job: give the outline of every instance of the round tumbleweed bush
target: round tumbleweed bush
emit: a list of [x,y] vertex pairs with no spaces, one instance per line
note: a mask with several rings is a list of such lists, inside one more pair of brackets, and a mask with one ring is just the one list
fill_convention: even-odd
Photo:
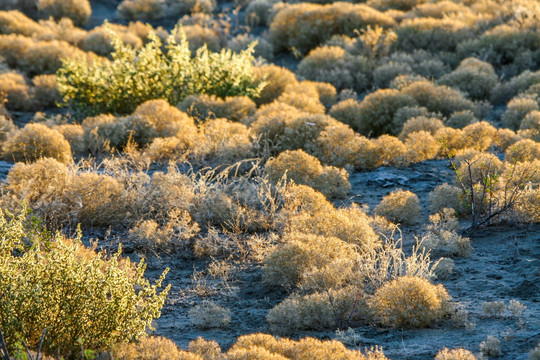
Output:
[[393,222],[397,222],[406,225],[411,225],[417,223],[421,212],[418,196],[410,191],[399,190],[389,194],[383,198],[380,204],[376,207],[374,211],[376,215],[380,215]]
[[443,285],[433,285],[428,280],[417,277],[404,276],[387,283],[377,290],[369,303],[378,316],[382,324],[400,327],[415,327],[417,328],[426,327],[439,320],[447,313],[450,297]]

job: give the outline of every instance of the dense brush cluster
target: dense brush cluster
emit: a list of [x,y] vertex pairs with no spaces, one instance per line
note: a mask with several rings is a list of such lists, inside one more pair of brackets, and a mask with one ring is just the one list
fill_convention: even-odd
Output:
[[[454,323],[467,328],[471,324],[440,282],[457,278],[461,259],[472,255],[472,240],[463,234],[494,223],[540,223],[540,8],[535,1],[368,0],[363,2],[250,0],[218,2],[214,0],[114,0],[93,13],[89,0],[0,0],[0,158],[11,166],[0,188],[0,324],[9,352],[22,359],[23,340],[35,350],[45,327],[44,354],[67,358],[102,356],[102,350],[121,360],[222,360],[387,359],[381,349],[351,350],[337,340],[323,341],[301,335],[308,331],[339,331],[346,344],[360,349],[352,327],[424,328]],[[236,288],[226,283],[243,271],[270,291],[264,331],[300,340],[257,334],[245,335],[221,345],[199,338],[182,351],[169,339],[144,334],[161,312],[169,287],[159,292],[164,275],[152,286],[144,277],[144,266],[87,246],[88,236],[67,237],[80,225],[89,234],[104,234],[105,250],[125,241],[136,256],[180,258],[194,268],[191,287],[177,290],[191,330],[226,332],[243,322],[245,314],[230,306]],[[446,158],[454,175],[445,184],[431,184],[428,200],[406,182],[372,196],[359,189],[355,172],[423,167],[420,162]],[[507,310],[520,321],[526,306],[515,300],[484,302],[484,317],[503,318]],[[477,359],[469,350],[440,343],[431,353],[435,360]],[[481,358],[502,356],[501,340],[491,335],[479,346]],[[97,23],[106,7],[115,10],[111,22]],[[220,285],[215,289],[200,277],[203,273]],[[530,359],[540,358],[538,347],[530,351]]]

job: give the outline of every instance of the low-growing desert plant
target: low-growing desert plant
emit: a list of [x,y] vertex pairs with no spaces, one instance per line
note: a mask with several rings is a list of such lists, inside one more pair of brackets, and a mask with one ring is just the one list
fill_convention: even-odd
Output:
[[70,146],[61,133],[42,124],[35,123],[31,123],[13,133],[11,137],[4,142],[2,148],[2,157],[8,160],[12,160],[16,162],[32,162],[45,157],[53,158],[63,163],[67,163],[72,162],[72,155]]
[[472,100],[485,100],[490,98],[492,91],[498,83],[498,78],[491,64],[482,61],[475,58],[467,58],[461,62],[457,69],[439,79],[439,83],[458,89],[469,96]]
[[400,277],[384,285],[376,291],[373,297],[370,301],[370,305],[376,312],[382,323],[393,326],[414,327],[426,327],[441,319],[448,313],[450,297],[443,285],[433,285],[427,280],[415,277]]
[[0,225],[3,234],[0,244],[0,264],[3,280],[0,285],[0,291],[3,295],[0,307],[0,321],[8,346],[13,346],[22,339],[31,348],[38,348],[43,329],[47,328],[41,349],[47,354],[64,354],[71,357],[80,353],[80,348],[95,350],[106,350],[114,343],[138,339],[152,324],[152,319],[159,317],[169,286],[160,291],[167,270],[154,285],[144,278],[145,265],[142,261],[137,265],[121,258],[121,250],[110,257],[85,247],[81,241],[81,233],[74,239],[65,238],[61,235],[52,235],[40,227],[38,222],[27,217],[27,212],[16,215],[2,212],[0,216]]
[[519,130],[521,123],[526,116],[528,114],[533,111],[538,111],[540,108],[538,101],[535,97],[527,96],[519,96],[514,98],[508,103],[505,112],[501,115],[501,120],[504,126],[513,130]]
[[215,303],[211,301],[206,300],[192,308],[189,312],[189,316],[193,324],[197,327],[201,329],[224,328],[228,327],[231,321],[230,310],[226,309]]
[[383,216],[393,222],[397,222],[406,225],[412,225],[418,222],[421,212],[418,196],[410,191],[399,190],[391,193],[384,197],[379,205],[374,210],[375,214]]
[[91,14],[91,6],[89,0],[37,0],[37,8],[45,18],[53,17],[57,21],[65,17],[70,18],[77,25],[82,25],[86,23]]
[[112,349],[112,354],[116,360],[166,360],[172,358],[184,360],[201,360],[201,359],[179,349],[173,341],[165,337],[153,336],[143,336],[136,342],[116,344]]
[[166,53],[161,50],[162,42],[154,32],[149,35],[149,42],[138,51],[124,45],[118,37],[113,36],[113,45],[115,50],[112,55],[113,61],[103,60],[90,64],[84,59],[64,61],[62,69],[58,73],[59,90],[63,96],[64,101],[78,110],[92,114],[105,112],[130,113],[140,104],[148,100],[162,98],[174,105],[190,94],[208,94],[222,97],[240,95],[257,97],[265,83],[256,82],[253,75],[252,58],[253,46],[238,54],[234,54],[229,50],[224,50],[219,53],[210,52],[206,47],[199,49],[193,58],[190,54],[189,45],[184,35],[180,33],[180,43],[176,42],[176,31],[167,39]]
[[489,357],[494,357],[496,358],[501,356],[501,342],[497,337],[490,335],[488,335],[486,339],[482,342],[481,342],[479,347],[482,354]]
[[434,360],[477,360],[476,356],[468,350],[461,348],[452,349],[444,348],[437,353]]
[[124,19],[129,20],[153,20],[162,18],[164,16],[167,9],[167,5],[165,0],[123,0],[119,5],[117,9],[119,16]]

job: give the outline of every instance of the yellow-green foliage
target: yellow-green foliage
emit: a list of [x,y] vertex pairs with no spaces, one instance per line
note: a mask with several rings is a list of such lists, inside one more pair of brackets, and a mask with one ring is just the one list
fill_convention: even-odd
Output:
[[412,97],[393,89],[378,90],[366,96],[359,104],[353,100],[346,100],[335,105],[330,111],[330,115],[341,121],[346,123],[356,130],[365,135],[376,136],[387,133],[395,134],[400,131],[393,122],[394,115],[401,107],[417,105],[415,101]]
[[462,348],[452,349],[444,348],[437,353],[434,360],[477,360],[473,353],[468,350]]
[[58,73],[59,88],[65,102],[81,111],[95,114],[104,112],[123,113],[130,113],[140,104],[148,100],[162,98],[175,105],[188,95],[199,94],[209,94],[221,97],[241,95],[256,97],[264,85],[254,80],[252,48],[235,55],[229,50],[224,50],[219,53],[214,53],[203,47],[192,57],[189,48],[189,44],[181,32],[179,44],[175,39],[177,32],[173,31],[167,42],[167,52],[163,54],[161,41],[154,32],[149,35],[149,42],[139,51],[123,44],[119,37],[113,37],[114,52],[112,61],[107,60],[97,61],[91,64],[81,59],[64,61],[62,69]]
[[367,61],[364,57],[354,56],[346,52],[343,48],[336,46],[322,46],[311,50],[307,56],[301,61],[298,67],[298,74],[306,79],[331,83],[338,89],[354,89],[357,91],[365,90],[369,84],[368,75],[368,65]]
[[505,111],[501,117],[502,122],[504,126],[513,130],[519,129],[522,121],[529,112],[540,110],[540,107],[538,103],[538,99],[530,96],[519,96],[514,98],[509,102]]
[[426,327],[438,321],[447,314],[450,297],[443,285],[433,285],[428,280],[416,277],[404,276],[391,281],[385,284],[378,289],[368,303],[376,313],[380,320],[383,324],[398,327]]
[[482,100],[489,99],[492,91],[498,83],[498,78],[493,68],[490,64],[475,58],[467,58],[462,61],[456,70],[442,77],[439,81],[439,83],[456,88],[468,95],[469,98],[476,100]]
[[121,258],[119,253],[109,256],[84,247],[80,238],[66,239],[59,235],[52,236],[27,220],[26,213],[9,218],[2,211],[0,225],[3,234],[0,244],[0,267],[3,279],[0,285],[0,291],[4,294],[0,306],[0,322],[7,345],[13,347],[22,337],[30,348],[38,348],[42,331],[47,328],[47,336],[43,338],[42,351],[50,355],[59,353],[74,357],[80,353],[80,347],[95,350],[107,350],[112,343],[136,339],[152,326],[152,319],[160,316],[160,310],[164,303],[169,287],[159,292],[165,273],[153,286],[144,277],[145,267],[143,263],[137,265]]
[[278,182],[285,175],[291,180],[298,184],[302,184],[311,186],[331,198],[344,198],[350,190],[350,185],[348,181],[348,174],[346,170],[337,168],[330,166],[322,166],[318,159],[306,153],[302,150],[287,151],[282,152],[277,158],[270,159],[265,166],[265,170],[272,182]]
[[2,157],[7,160],[27,162],[32,162],[44,157],[48,157],[53,158],[63,163],[68,163],[72,161],[72,155],[70,146],[61,133],[42,124],[31,123],[13,133],[4,143],[2,147]]
[[388,219],[388,220],[406,225],[410,225],[418,223],[421,212],[418,196],[410,191],[399,190],[386,195],[378,206],[374,210],[375,214],[383,216]]
[[77,25],[82,25],[86,23],[92,12],[90,4],[88,0],[37,0],[37,8],[45,18],[53,17],[57,21],[65,17],[70,18]]
[[137,342],[116,344],[112,349],[112,353],[115,359],[122,360],[167,360],[171,359],[184,360],[207,360],[194,354],[179,350],[179,349],[172,340],[164,337],[154,336],[142,336]]
[[260,93],[260,97],[256,98],[255,101],[258,105],[267,104],[272,102],[280,96],[289,84],[294,84],[297,82],[295,74],[288,69],[274,65],[265,65],[254,68],[254,74],[258,80],[264,79],[267,83]]
[[334,35],[339,34],[352,35],[355,29],[378,25],[384,27],[391,27],[394,23],[393,19],[374,9],[363,4],[355,4],[339,2],[333,4],[323,5],[304,3],[288,5],[279,10],[270,24],[270,38],[276,51],[289,50],[294,49],[302,54],[305,54]]

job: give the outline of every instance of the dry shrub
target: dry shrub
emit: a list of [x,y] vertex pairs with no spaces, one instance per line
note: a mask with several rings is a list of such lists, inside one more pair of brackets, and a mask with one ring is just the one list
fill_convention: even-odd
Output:
[[206,45],[209,50],[215,52],[219,52],[222,48],[222,41],[217,30],[209,27],[199,25],[199,24],[183,26],[184,31],[187,39],[189,43],[189,48],[194,55],[196,50]]
[[164,337],[148,336],[142,336],[138,342],[130,343],[120,343],[115,345],[112,350],[112,353],[115,359],[122,360],[167,360],[171,359],[192,360],[202,360],[201,358],[186,356],[184,352],[179,349],[172,340]]
[[328,204],[323,204],[315,211],[301,211],[291,216],[286,225],[285,230],[289,232],[297,232],[328,237],[335,237],[347,243],[355,245],[359,252],[365,252],[376,247],[379,242],[379,238],[371,226],[371,219],[366,215],[364,211],[357,206],[353,206],[341,209],[334,209]]
[[298,74],[303,77],[310,80],[326,82],[330,83],[338,89],[353,89],[357,91],[364,91],[369,85],[369,65],[367,61],[364,57],[354,56],[346,52],[343,48],[336,46],[322,46],[310,51],[308,55],[301,61],[298,67]]
[[251,157],[253,154],[253,145],[251,136],[248,128],[242,124],[229,121],[225,119],[220,118],[218,119],[210,120],[201,127],[201,137],[198,144],[193,150],[193,157],[200,161],[205,160],[220,165],[234,162]]
[[498,84],[493,90],[491,99],[494,104],[499,105],[504,105],[510,100],[517,95],[528,89],[532,85],[540,83],[540,72],[532,72],[527,70],[503,83]]
[[518,141],[509,147],[505,152],[505,160],[511,162],[511,163],[532,161],[540,158],[540,144],[530,139],[523,139]]
[[436,85],[429,81],[418,81],[410,84],[404,88],[403,87],[402,93],[409,96],[414,99],[418,105],[425,107],[431,112],[440,113],[444,116],[449,116],[456,111],[471,110],[476,113],[477,109],[473,102],[465,98],[459,91],[443,85]]
[[91,153],[96,153],[109,149],[107,148],[119,149],[125,146],[129,138],[129,132],[127,131],[125,121],[121,118],[116,118],[115,116],[107,114],[108,115],[100,115],[93,117],[88,117],[84,119],[81,125],[84,131],[85,145]]
[[482,343],[481,342],[479,347],[482,354],[489,357],[496,357],[496,358],[501,356],[501,342],[497,337],[490,335],[488,335],[486,339]]
[[451,259],[443,257],[438,260],[433,270],[437,279],[440,280],[445,280],[449,278],[453,274],[454,268],[454,261]]
[[404,276],[391,281],[381,286],[375,293],[369,302],[370,307],[376,312],[380,320],[383,324],[397,327],[427,327],[438,321],[448,313],[448,305],[450,297],[443,285],[433,285],[428,280],[416,277],[408,276]]
[[328,116],[320,114],[304,116],[295,118],[287,123],[282,134],[279,137],[279,144],[280,148],[285,150],[310,149],[314,146],[314,143],[319,136],[321,132],[329,126],[334,125],[339,123],[332,118]]
[[34,83],[34,87],[32,90],[33,102],[35,106],[41,109],[49,107],[54,107],[57,103],[61,101],[61,97],[58,88],[56,80],[56,75],[37,75],[32,80],[33,85]]
[[429,210],[431,214],[437,213],[442,210],[446,208],[450,208],[454,210],[459,213],[463,213],[466,209],[463,208],[463,195],[462,190],[458,187],[445,183],[437,186],[434,190],[429,193]]
[[294,49],[302,54],[305,54],[334,35],[338,34],[351,35],[355,29],[378,25],[386,28],[394,25],[394,20],[380,12],[363,4],[353,4],[341,2],[331,4],[321,5],[304,3],[288,5],[280,9],[271,22],[269,35],[276,51],[289,50]]
[[122,19],[131,20],[153,20],[162,18],[165,14],[166,8],[166,0],[123,0],[119,5],[117,9],[118,14]]
[[468,110],[459,111],[455,112],[445,121],[445,125],[455,128],[461,129],[462,128],[473,123],[477,122],[478,120],[472,111]]
[[323,105],[327,108],[329,108],[337,102],[337,91],[335,87],[331,84],[326,82],[320,82],[307,82],[313,84],[317,88],[319,99]]
[[476,356],[468,350],[462,348],[452,349],[444,348],[437,353],[434,360],[477,360]]
[[439,83],[445,85],[458,89],[469,96],[468,97],[474,100],[485,100],[490,98],[492,91],[498,83],[498,78],[493,68],[490,64],[475,58],[467,58],[461,62],[457,69],[439,79]]
[[435,133],[435,137],[442,145],[442,154],[445,156],[453,156],[457,154],[459,150],[465,148],[466,144],[466,136],[462,129],[456,129],[449,127],[445,127],[440,129]]
[[394,79],[399,76],[404,75],[411,75],[414,73],[412,69],[408,64],[391,61],[387,63],[379,66],[373,72],[373,83],[375,87],[380,88],[388,88]]
[[89,0],[37,0],[37,7],[41,14],[46,18],[52,17],[57,21],[65,17],[69,18],[78,26],[85,24],[90,16],[92,11]]
[[276,101],[285,104],[295,107],[301,111],[306,112],[312,114],[325,114],[325,109],[324,105],[320,102],[318,98],[318,94],[314,97],[298,92],[289,92],[286,88],[285,92],[280,95]]
[[364,297],[362,291],[357,288],[351,287],[338,290],[329,290],[326,292],[320,292],[302,296],[297,296],[289,297],[269,311],[267,318],[271,330],[281,335],[293,334],[303,330],[315,330],[319,331],[324,330],[333,329],[342,322],[347,320],[356,321],[366,316],[365,311],[366,306]]
[[[264,267],[264,274],[263,278],[265,283],[271,286],[283,286],[289,288],[295,288],[299,286],[306,286],[305,282],[310,280],[304,277],[309,272],[320,271],[324,269],[328,271],[328,267],[334,263],[339,262],[341,266],[347,266],[346,262],[341,260],[347,260],[349,269],[352,265],[352,260],[355,254],[354,247],[338,238],[293,232],[285,235],[282,240],[283,244],[279,247],[265,260]],[[327,285],[332,287],[340,286],[347,271],[343,268],[339,268],[332,269],[337,273],[326,274],[325,278],[333,280]]]
[[494,126],[489,123],[485,121],[481,121],[468,125],[463,128],[464,140],[465,144],[464,147],[471,148],[475,149],[479,151],[484,151],[488,149],[493,143],[497,130]]
[[212,14],[216,8],[217,4],[215,0],[167,0],[168,5],[167,14],[169,15],[176,16],[185,14],[204,13]]
[[250,44],[256,41],[257,43],[254,50],[254,57],[261,57],[267,60],[273,60],[273,48],[271,43],[262,37],[257,37],[250,34],[240,34],[228,40],[226,46],[228,48],[235,52],[239,52],[248,48]]
[[394,122],[396,126],[402,128],[405,123],[409,120],[416,117],[439,118],[438,114],[430,113],[425,107],[415,106],[406,106],[397,110],[394,116]]
[[479,37],[460,43],[457,50],[458,54],[461,58],[470,57],[478,58],[490,63],[508,77],[514,76],[526,70],[529,70],[537,67],[538,45],[539,40],[537,31],[532,26],[518,26],[510,24],[502,24],[487,31]]
[[286,150],[280,154],[277,158],[270,159],[265,166],[265,170],[270,180],[275,183],[281,180],[284,176],[298,184],[303,184],[311,186],[331,198],[342,198],[346,196],[350,190],[350,185],[348,181],[348,174],[346,170],[327,166],[323,167],[318,159],[306,153],[302,150],[298,150],[290,151]]
[[401,167],[408,166],[409,164],[408,150],[406,145],[402,143],[399,139],[393,136],[387,135],[383,135],[372,141],[375,148],[376,153],[374,154],[382,165],[387,165]]
[[437,18],[441,19],[449,15],[459,15],[464,16],[465,13],[468,17],[473,14],[470,8],[465,5],[466,4],[452,2],[452,1],[443,0],[435,3],[433,3],[422,1],[416,6],[413,8],[412,13],[418,17],[426,17]]
[[392,9],[404,11],[409,11],[427,1],[425,0],[369,0],[368,5],[380,10],[385,10]]
[[453,256],[468,257],[473,250],[469,238],[463,237],[456,232],[458,227],[458,221],[455,215],[456,211],[453,209],[445,208],[433,215],[430,215],[429,220],[431,224],[428,225],[428,230],[424,236],[422,237],[420,247],[434,253],[446,256]]
[[362,169],[371,168],[378,166],[379,162],[375,155],[376,151],[375,146],[366,138],[357,134],[348,126],[344,124],[332,124],[327,126],[324,130],[320,132],[310,152],[325,164],[341,167],[349,166],[358,167]]
[[540,359],[540,344],[537,346],[529,352],[529,360],[536,360]]
[[185,247],[187,242],[197,234],[199,230],[199,226],[195,223],[193,223],[191,217],[187,211],[183,210],[178,210],[169,212],[167,221],[162,227],[154,220],[146,220],[137,222],[133,228],[129,230],[129,234],[128,239],[132,242],[139,248],[146,252],[151,251],[155,253],[166,252],[173,252],[178,248]]
[[432,159],[436,157],[439,153],[441,148],[440,142],[432,135],[426,131],[418,131],[409,134],[406,138],[404,142],[405,146],[408,150],[408,160],[412,162],[419,162]]
[[268,350],[258,347],[253,348],[245,349],[237,349],[231,350],[225,355],[224,359],[229,360],[286,360],[286,358],[277,354],[271,354]]
[[10,11],[4,11],[0,12],[0,34],[18,34],[30,37],[34,35],[44,35],[40,34],[43,30],[41,26],[36,22],[31,19],[21,12],[17,10]]
[[406,139],[409,134],[420,131],[424,131],[428,132],[433,136],[439,129],[444,127],[443,121],[438,118],[435,118],[423,116],[416,116],[418,117],[413,117],[407,120],[403,125],[399,138],[402,140]]
[[517,134],[512,130],[504,128],[499,128],[493,140],[494,143],[500,150],[505,151],[507,148],[521,139],[521,136]]
[[272,9],[277,2],[278,1],[272,0],[251,0],[245,10],[245,15],[244,19],[247,25],[251,27],[262,26],[269,26],[274,14],[272,14]]
[[165,138],[156,138],[144,149],[143,156],[151,162],[170,162],[168,161],[180,162],[187,159],[189,152],[184,143],[179,137],[167,137]]
[[63,163],[67,163],[72,162],[72,157],[70,145],[64,138],[61,133],[46,126],[41,124],[30,123],[23,128],[14,132],[12,136],[5,141],[2,147],[2,157],[7,160],[11,160],[17,162],[32,162],[45,157],[53,158]]
[[505,111],[501,116],[501,120],[504,126],[513,130],[518,130],[520,127],[522,121],[529,112],[540,110],[540,107],[538,103],[538,99],[530,96],[519,96],[514,98],[509,102]]
[[231,321],[230,311],[227,309],[211,301],[206,300],[192,308],[189,312],[190,319],[195,326],[200,329],[227,328]]
[[374,209],[374,214],[383,216],[393,222],[397,222],[406,225],[413,225],[418,223],[421,212],[418,196],[415,194],[409,191],[398,190],[389,194],[384,197],[379,205]]
[[70,145],[71,149],[74,154],[81,154],[85,152],[87,148],[85,143],[84,136],[84,131],[81,125],[75,124],[63,124],[61,125],[53,126],[52,129],[57,131],[63,135]]
[[520,125],[519,136],[531,139],[535,141],[540,141],[540,111],[535,110],[528,113],[523,120]]
[[11,137],[11,133],[18,129],[17,128],[13,123],[13,121],[9,118],[1,114],[2,112],[2,108],[0,104],[0,144],[4,142],[8,137]]
[[6,107],[11,110],[24,111],[28,111],[34,108],[31,97],[29,87],[24,76],[15,72],[8,72],[0,74],[0,92],[5,95],[7,100]]
[[200,337],[196,339],[189,342],[188,349],[190,352],[200,356],[205,360],[218,360],[221,355],[221,349],[219,345],[216,341],[210,340],[206,340]]
[[257,79],[264,79],[267,83],[265,87],[262,90],[259,97],[255,99],[256,105],[261,105],[271,103],[281,95],[289,84],[294,84],[297,82],[295,74],[288,69],[274,65],[266,65],[254,68],[254,74]]
[[112,43],[112,37],[111,33],[113,33],[121,39],[123,43],[131,46],[135,49],[141,48],[143,44],[143,39],[145,39],[148,34],[142,38],[135,33],[131,32],[129,27],[115,24],[106,24],[94,28],[86,34],[79,44],[80,48],[86,51],[91,51],[101,56],[107,56],[113,52],[114,50]]
[[434,52],[441,51],[454,52],[458,44],[471,37],[471,32],[467,24],[457,19],[444,18],[446,19],[425,18],[405,19],[396,29],[396,33],[398,37],[397,44],[398,48],[406,51],[410,49],[422,49]]
[[471,185],[473,185],[484,182],[485,179],[497,177],[504,171],[504,164],[494,154],[486,153],[478,153],[469,160],[463,161],[460,165],[457,172],[456,180],[464,185],[466,189],[469,189]]
[[191,116],[197,118],[202,121],[212,117],[219,118],[225,118],[234,121],[241,121],[245,118],[253,115],[256,111],[256,104],[249,97],[245,96],[228,97],[222,99],[213,95],[199,94],[201,95],[192,95],[185,98],[178,106],[182,110],[189,114]]
[[415,100],[410,96],[401,93],[400,91],[392,89],[379,90],[366,96],[359,104],[355,100],[345,101],[337,104],[330,110],[330,115],[341,121],[346,123],[364,135],[378,136],[386,133],[395,134],[399,131],[394,124],[393,120],[396,112],[403,107],[416,105]]

